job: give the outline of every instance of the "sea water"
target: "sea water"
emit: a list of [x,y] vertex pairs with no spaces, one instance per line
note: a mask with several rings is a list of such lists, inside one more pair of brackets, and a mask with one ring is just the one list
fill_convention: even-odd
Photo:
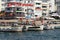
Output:
[[53,30],[48,30],[38,31],[34,31],[22,32],[0,32],[0,40],[60,40],[60,29],[55,29]]

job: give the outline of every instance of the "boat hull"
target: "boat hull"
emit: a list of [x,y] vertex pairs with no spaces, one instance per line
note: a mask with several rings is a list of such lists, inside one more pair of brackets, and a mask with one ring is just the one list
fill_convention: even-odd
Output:
[[54,26],[45,26],[44,29],[47,30],[54,29]]
[[6,31],[4,32],[10,31],[8,32],[13,32],[17,31],[18,33],[18,31],[22,32],[22,28],[24,27],[0,27],[0,31]]

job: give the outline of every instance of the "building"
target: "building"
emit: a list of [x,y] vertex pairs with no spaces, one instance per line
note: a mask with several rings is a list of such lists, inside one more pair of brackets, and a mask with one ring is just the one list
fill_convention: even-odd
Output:
[[6,0],[0,0],[0,11],[4,11],[6,6],[6,4],[5,6]]
[[42,5],[42,15],[45,16],[49,16],[49,3],[43,2]]
[[57,9],[56,0],[52,0],[48,1],[50,9],[50,12],[54,12],[58,10]]
[[[2,0],[2,1],[0,0],[1,3],[0,4],[1,7],[0,9],[2,11],[2,10],[5,10],[6,13],[6,16],[5,17],[13,18],[14,16],[15,18],[19,18],[19,17],[25,17],[29,15],[31,15],[31,17],[34,17],[35,16],[35,17],[41,17],[41,16],[49,16],[49,13],[55,12],[57,10],[55,9],[55,0]],[[2,3],[4,6],[1,5]],[[3,1],[3,2],[2,1]]]
[[13,14],[15,14],[16,17],[24,17],[29,14],[29,15],[33,16],[34,12],[33,11],[33,4],[32,0],[10,0],[6,2],[6,6],[7,4],[5,11],[8,15]]
[[42,15],[42,1],[34,1],[34,15],[38,17],[41,17]]

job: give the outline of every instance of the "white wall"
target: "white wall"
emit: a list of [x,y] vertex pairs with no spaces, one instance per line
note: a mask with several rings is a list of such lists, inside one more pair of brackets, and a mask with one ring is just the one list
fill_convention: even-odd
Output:
[[5,4],[6,0],[2,1],[3,0],[0,0],[0,11],[5,10]]
[[42,9],[42,4],[38,5],[35,4],[38,3],[42,3],[42,1],[35,1],[34,6],[34,15],[38,15],[38,17],[41,17],[42,15],[42,10],[38,10],[40,9],[36,10],[35,9],[36,7],[40,7]]
[[50,2],[52,6],[51,7],[51,11],[54,12],[55,10],[55,0],[51,0]]
[[1,10],[1,0],[0,1],[0,12]]

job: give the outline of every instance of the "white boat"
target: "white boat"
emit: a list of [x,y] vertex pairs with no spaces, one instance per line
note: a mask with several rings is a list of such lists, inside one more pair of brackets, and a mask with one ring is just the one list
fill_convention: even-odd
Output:
[[[23,25],[18,25],[16,22],[13,22],[13,23],[9,22],[7,23],[7,22],[0,22],[0,31],[22,31]],[[11,23],[11,24],[10,23]]]
[[55,26],[49,23],[45,25],[44,24],[44,29],[48,30],[56,28],[55,27]]
[[53,24],[52,26],[45,26],[44,29],[47,30],[54,29],[54,28]]
[[12,32],[18,31],[22,32],[22,28],[24,27],[12,27],[8,26],[4,27],[6,26],[1,26],[0,29],[0,31],[5,31],[3,32],[7,31]]
[[44,26],[45,25],[39,25],[41,26],[36,26],[28,27],[28,30],[31,31],[38,31],[43,30]]

